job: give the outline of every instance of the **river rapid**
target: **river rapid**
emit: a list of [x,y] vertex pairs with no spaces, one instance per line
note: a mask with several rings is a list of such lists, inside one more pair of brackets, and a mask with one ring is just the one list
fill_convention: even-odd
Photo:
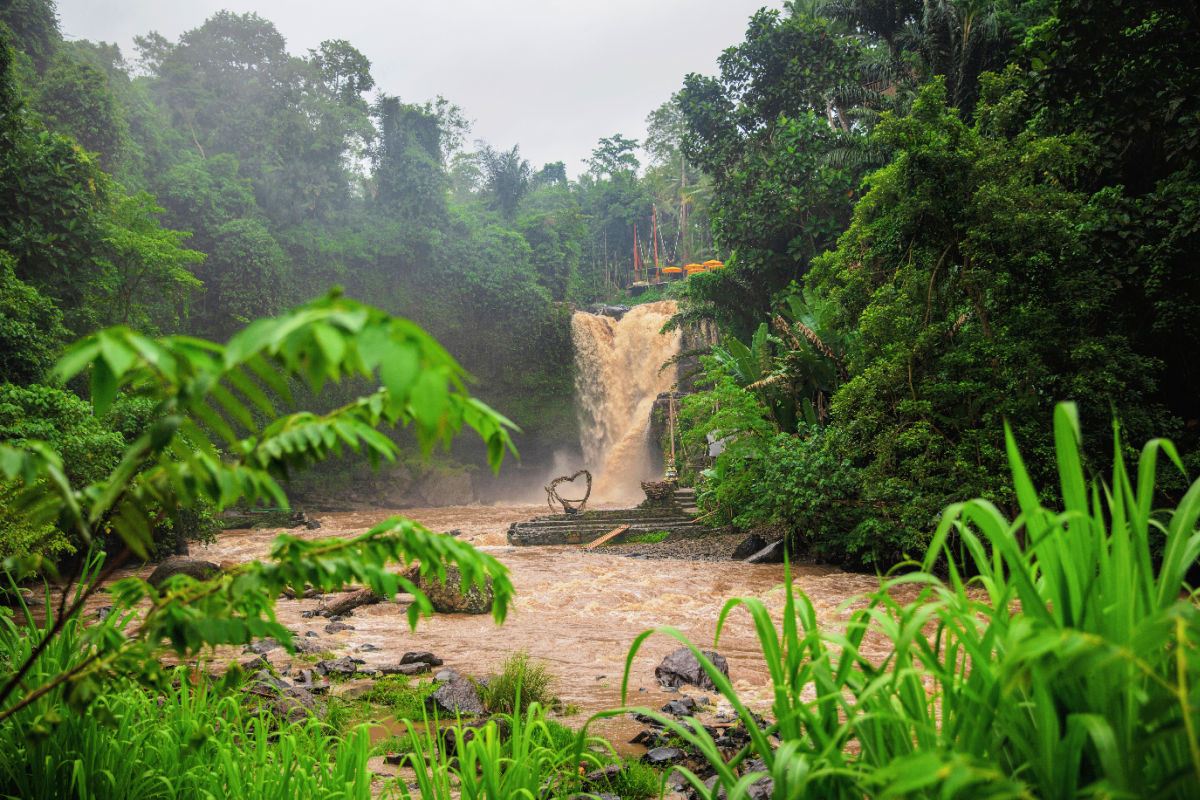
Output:
[[[497,626],[489,615],[436,615],[422,619],[414,632],[406,623],[403,604],[387,602],[358,608],[346,621],[356,629],[326,635],[326,618],[301,616],[321,605],[318,598],[277,601],[278,620],[302,636],[310,630],[339,654],[362,658],[369,666],[395,663],[407,651],[429,650],[464,675],[483,677],[498,670],[506,656],[521,649],[546,664],[557,679],[555,690],[564,703],[579,707],[581,714],[565,721],[579,725],[593,712],[621,706],[621,682],[627,653],[637,634],[652,628],[673,625],[703,649],[711,649],[720,609],[730,597],[758,597],[778,621],[783,609],[784,566],[629,557],[571,547],[507,547],[504,534],[509,524],[545,513],[545,506],[511,505],[405,509],[399,513],[438,531],[460,531],[459,536],[500,560],[509,570],[517,594],[503,625]],[[740,697],[761,710],[770,705],[770,680],[748,612],[736,609],[729,617],[716,650],[728,659],[730,676]],[[799,564],[792,567],[793,583],[811,598],[821,619],[833,625],[846,618],[845,601],[877,587],[877,579],[824,566]],[[662,633],[645,642],[631,666],[627,704],[659,707],[670,697],[654,682],[653,669],[679,643]],[[226,531],[208,548],[193,547],[193,555],[228,564],[263,557],[279,530]],[[376,510],[315,515],[323,527],[312,531],[287,531],[306,538],[347,537],[362,533],[394,512]],[[635,727],[619,720],[606,722],[596,732],[620,742]],[[287,655],[278,650],[268,654],[274,664],[286,663]]]

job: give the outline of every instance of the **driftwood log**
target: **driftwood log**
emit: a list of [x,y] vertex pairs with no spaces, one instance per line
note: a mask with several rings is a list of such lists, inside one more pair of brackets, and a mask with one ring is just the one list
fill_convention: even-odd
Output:
[[[552,480],[550,484],[544,487],[547,494],[547,502],[552,512],[555,510],[554,506],[556,502],[562,506],[564,513],[571,515],[580,513],[584,510],[592,488],[592,476],[589,470],[582,469],[569,476],[561,476]],[[586,476],[586,489],[585,496],[581,500],[565,499],[558,494],[557,488],[562,482],[571,483],[581,475]]]
[[369,588],[363,588],[339,596],[319,611],[320,615],[327,617],[339,616],[360,606],[378,603],[382,598]]

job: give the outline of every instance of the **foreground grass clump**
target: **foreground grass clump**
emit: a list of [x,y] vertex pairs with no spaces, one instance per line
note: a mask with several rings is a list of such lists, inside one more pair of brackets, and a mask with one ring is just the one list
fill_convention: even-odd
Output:
[[[156,692],[130,681],[109,682],[104,693],[81,712],[68,708],[62,687],[34,698],[0,725],[0,796],[47,800],[62,798],[181,798],[242,797],[259,799],[369,800],[372,775],[367,769],[368,737],[364,727],[343,738],[327,736],[325,726],[313,717],[302,724],[286,725],[241,703],[241,695],[231,687],[205,679],[193,685],[189,671],[179,669],[169,687]],[[84,639],[104,634],[105,626],[117,630],[126,623],[112,615],[85,632],[76,618],[65,623],[62,636],[36,661],[31,679],[44,682],[88,657]],[[6,670],[23,659],[37,629],[16,625],[6,610],[0,618],[0,657]],[[88,686],[82,683],[66,686],[65,695]]]
[[429,682],[423,684],[412,681],[408,676],[396,675],[376,679],[370,691],[360,698],[367,703],[386,707],[399,719],[422,719],[425,713],[425,700],[436,688],[436,684]]
[[544,707],[556,704],[556,699],[553,694],[555,679],[544,663],[533,661],[526,651],[518,651],[505,658],[500,673],[491,677],[481,694],[484,705],[492,713],[508,714],[524,712],[532,704],[536,703]]
[[[871,798],[1192,798],[1200,796],[1200,613],[1185,576],[1200,554],[1200,480],[1193,484],[1173,511],[1152,511],[1157,461],[1161,454],[1183,469],[1172,444],[1153,440],[1141,452],[1135,481],[1125,467],[1119,435],[1109,482],[1084,479],[1074,407],[1058,406],[1054,422],[1061,509],[1042,504],[1009,431],[1007,447],[1020,514],[1012,521],[987,500],[978,499],[948,507],[927,556],[913,571],[886,579],[841,631],[821,631],[812,602],[788,582],[782,629],[777,630],[764,604],[754,597],[731,600],[721,612],[717,638],[727,616],[740,605],[751,614],[773,682],[775,723],[760,732],[730,684],[677,629],[661,629],[690,646],[746,723],[753,745],[727,765],[709,736],[658,715],[664,724],[702,753],[719,776],[711,789],[686,770],[684,775],[704,800],[742,797],[751,777],[736,774],[748,758],[762,757],[775,797]],[[860,649],[867,631],[889,642],[885,663],[875,664]],[[915,601],[901,604],[892,594],[906,587],[920,589]],[[638,636],[628,656],[624,691],[633,657],[651,631]],[[1154,535],[1166,537],[1161,562],[1152,559]],[[944,557],[947,579],[933,572]]]

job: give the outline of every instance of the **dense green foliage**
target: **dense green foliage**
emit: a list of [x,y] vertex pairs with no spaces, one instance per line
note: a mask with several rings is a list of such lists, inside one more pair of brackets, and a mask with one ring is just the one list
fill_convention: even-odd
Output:
[[[680,120],[669,103],[656,113],[652,167],[644,179],[636,175],[635,142],[618,134],[600,140],[588,175],[571,182],[561,162],[534,169],[515,146],[506,152],[480,141],[470,150],[463,112],[442,98],[414,104],[374,90],[370,61],[349,42],[329,39],[304,55],[291,54],[274,23],[252,13],[219,12],[173,42],[154,32],[136,39],[135,66],[114,46],[62,39],[53,0],[6,3],[0,15],[0,360],[4,379],[19,386],[47,382],[49,361],[66,339],[119,323],[148,334],[188,334],[225,340],[258,316],[274,314],[337,286],[431,330],[472,374],[486,400],[509,410],[523,451],[535,464],[576,438],[569,317],[572,305],[606,298],[633,279],[632,261],[637,225],[642,258],[651,262],[650,210],[658,199],[664,260],[710,254],[702,176],[684,162],[679,150]],[[486,460],[477,445],[457,443],[451,470],[474,469]],[[355,385],[313,398],[314,408],[327,410],[371,388]],[[419,450],[409,433],[391,433],[407,459]],[[355,464],[348,460],[326,466],[348,474]]]
[[[732,685],[676,628],[662,631],[688,644],[745,723],[753,743],[727,764],[707,731],[653,712],[670,730],[697,748],[718,777],[714,784],[684,773],[700,798],[740,797],[748,784],[765,775],[773,779],[772,797],[865,798],[1192,797],[1200,783],[1199,705],[1200,614],[1185,575],[1200,553],[1200,480],[1191,485],[1176,508],[1152,511],[1159,455],[1182,467],[1173,445],[1160,439],[1145,444],[1133,476],[1124,463],[1126,448],[1116,435],[1112,471],[1104,481],[1085,478],[1076,408],[1064,404],[1054,411],[1054,437],[1062,510],[1044,506],[1009,430],[1005,440],[1020,517],[1011,520],[986,498],[955,504],[946,509],[926,558],[908,574],[887,579],[837,630],[821,629],[813,602],[788,580],[781,626],[760,598],[731,599],[722,611],[715,648],[724,622],[740,605],[752,616],[773,686],[772,724],[762,731]],[[741,777],[733,770],[753,758],[763,759],[762,769]],[[1157,530],[1166,532],[1165,552],[1157,565],[1152,556]],[[634,656],[651,630],[638,638],[628,656],[624,692]],[[939,561],[949,573],[944,581],[933,574]]]
[[[1005,478],[1004,422],[1025,442],[1049,441],[1046,422],[1055,401],[1074,400],[1088,431],[1102,431],[1114,411],[1132,439],[1177,436],[1187,463],[1197,463],[1197,387],[1192,336],[1200,326],[1195,193],[1200,177],[1195,155],[1196,57],[1188,42],[1200,23],[1192,9],[1139,1],[1111,9],[1090,3],[948,2],[912,3],[873,0],[825,6],[797,3],[753,17],[744,43],[725,52],[717,79],[689,75],[678,101],[687,121],[684,149],[714,176],[715,239],[731,252],[728,269],[689,281],[680,321],[707,317],[720,323],[727,337],[709,371],[713,388],[690,401],[693,451],[709,432],[739,439],[712,467],[703,499],[739,525],[782,523],[795,543],[841,563],[888,565],[923,552],[941,508],[966,492],[1014,509],[1015,497]],[[1030,469],[1041,482],[1053,473],[1050,452],[1030,451]],[[1087,440],[1085,452],[1095,459],[1106,447],[1101,436]],[[751,398],[731,398],[731,380]]]

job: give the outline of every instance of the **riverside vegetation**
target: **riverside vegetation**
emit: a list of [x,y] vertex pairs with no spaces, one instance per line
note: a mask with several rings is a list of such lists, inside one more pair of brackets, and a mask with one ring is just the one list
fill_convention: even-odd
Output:
[[[680,468],[713,522],[784,529],[794,558],[804,553],[886,574],[838,630],[820,630],[811,604],[790,586],[779,628],[756,599],[732,600],[723,614],[752,614],[775,690],[764,730],[722,674],[706,670],[741,716],[751,742],[728,763],[703,728],[662,719],[717,777],[683,774],[698,797],[1194,797],[1200,789],[1200,696],[1194,568],[1200,551],[1200,410],[1195,354],[1200,328],[1197,15],[1194,4],[1073,0],[797,0],[756,14],[713,78],[694,74],[650,119],[650,167],[641,175],[631,138],[601,138],[585,175],[570,181],[561,162],[534,170],[518,153],[479,143],[468,152],[462,112],[442,99],[414,105],[372,90],[369,61],[347,41],[329,41],[300,58],[262,17],[221,12],[176,40],[141,36],[136,77],[114,46],[62,39],[51,0],[17,0],[0,9],[0,549],[13,603],[26,605],[16,583],[38,575],[73,587],[38,615],[0,611],[0,793],[16,797],[369,797],[373,791],[412,794],[404,784],[371,787],[367,733],[331,718],[284,726],[234,700],[238,671],[214,682],[160,666],[163,643],[181,657],[268,636],[291,641],[270,610],[280,590],[362,583],[382,595],[412,592],[411,623],[430,605],[390,561],[493,585],[495,619],[503,620],[513,591],[501,563],[465,544],[396,518],[351,541],[280,538],[267,562],[241,565],[206,583],[177,577],[162,594],[135,578],[111,586],[115,612],[85,625],[78,612],[122,550],[142,559],[214,533],[213,513],[240,502],[287,505],[286,479],[312,469],[328,484],[352,468],[346,452],[413,470],[440,443],[446,470],[497,465],[516,438],[533,461],[571,436],[569,304],[609,298],[628,281],[634,226],[656,203],[677,257],[725,256],[726,268],[659,289],[681,304],[673,325],[714,324],[721,340],[701,355],[700,389],[682,400]],[[662,790],[632,767],[620,787],[582,786],[578,767],[611,763],[599,742],[557,725],[506,681],[507,735],[495,722],[436,751],[410,707],[407,746],[421,797],[526,798],[612,790],[629,800]],[[859,655],[866,636],[892,644],[882,665]],[[466,391],[468,372],[509,420]],[[919,597],[901,605],[888,589],[914,586]],[[707,464],[710,436],[726,448]],[[483,445],[455,438],[465,425]]]

